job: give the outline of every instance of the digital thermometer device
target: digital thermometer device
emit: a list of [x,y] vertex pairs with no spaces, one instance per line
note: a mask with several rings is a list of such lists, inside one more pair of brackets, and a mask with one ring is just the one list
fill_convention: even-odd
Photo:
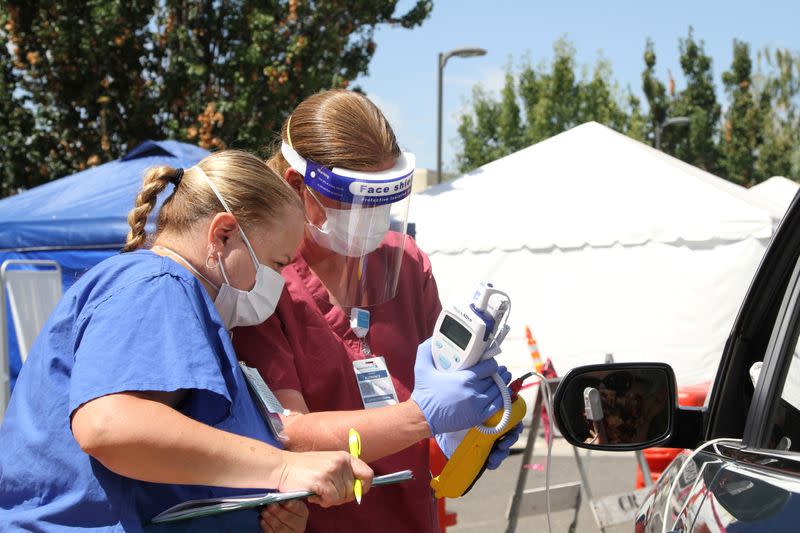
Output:
[[[510,329],[503,319],[508,317],[510,309],[510,299],[505,293],[494,288],[491,283],[481,283],[473,295],[472,300],[466,305],[456,304],[442,310],[435,326],[432,342],[432,351],[435,367],[441,371],[452,371],[473,366],[482,360],[493,357],[499,353],[499,346]],[[496,294],[498,301],[494,306],[490,305],[490,301]],[[493,342],[496,349],[491,349]]]
[[[480,361],[500,354],[500,345],[510,329],[506,323],[510,312],[510,299],[507,294],[493,287],[492,283],[481,283],[467,305],[456,304],[443,309],[436,323],[431,345],[433,360],[437,370],[449,372],[472,367]],[[513,400],[509,388],[496,373],[493,377],[503,397],[503,410],[496,413],[481,425],[469,429],[440,474],[430,481],[437,498],[443,497],[456,498],[468,492],[485,468],[486,461],[496,441],[513,428],[525,415],[526,405],[523,399],[515,394]]]

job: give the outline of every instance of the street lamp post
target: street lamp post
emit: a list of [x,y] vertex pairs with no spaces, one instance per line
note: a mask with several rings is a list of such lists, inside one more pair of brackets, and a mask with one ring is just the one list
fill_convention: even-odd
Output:
[[451,57],[473,57],[485,55],[487,53],[485,49],[475,47],[471,48],[457,48],[445,53],[438,53],[438,90],[437,113],[437,183],[442,183],[442,158],[441,154],[442,148],[442,110],[443,88],[443,71],[447,60]]
[[655,148],[659,151],[661,148],[661,135],[663,130],[669,126],[674,125],[688,125],[690,122],[690,118],[683,116],[675,117],[667,118],[662,122],[656,126],[655,135]]

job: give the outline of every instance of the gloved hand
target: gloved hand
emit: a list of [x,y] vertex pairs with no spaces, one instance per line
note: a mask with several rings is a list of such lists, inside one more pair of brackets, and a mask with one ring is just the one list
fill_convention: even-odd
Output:
[[429,338],[418,347],[415,368],[415,386],[410,398],[420,407],[434,435],[470,428],[480,423],[502,407],[502,399],[498,388],[490,377],[499,369],[494,359],[482,361],[471,368],[449,372],[439,371],[434,365],[431,350],[431,342]]
[[[497,440],[487,462],[487,466],[491,469],[495,469],[508,455],[510,447],[517,439],[522,428],[521,424],[512,429],[505,435]],[[450,458],[469,430],[466,430],[434,435],[437,443],[444,454]],[[497,372],[506,384],[511,382],[512,376],[505,366],[498,366]],[[504,442],[507,437],[510,439],[508,443]],[[503,447],[498,449],[498,445]]]
[[[497,469],[500,465],[509,455],[511,446],[517,441],[523,429],[523,425],[521,421],[507,433],[495,442],[487,460],[487,468],[491,470]],[[434,435],[437,443],[444,454],[449,458],[451,457],[466,434],[467,430],[463,431]]]
[[509,455],[511,447],[518,440],[523,428],[522,422],[520,422],[502,437],[496,441],[490,454],[487,460],[487,468],[491,470],[497,469],[500,465]]

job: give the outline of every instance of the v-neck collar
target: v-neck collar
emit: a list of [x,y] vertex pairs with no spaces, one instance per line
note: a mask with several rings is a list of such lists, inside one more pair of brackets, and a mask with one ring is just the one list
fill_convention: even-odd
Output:
[[313,271],[299,252],[290,266],[294,269],[303,285],[326,320],[333,330],[342,338],[350,332],[351,332],[349,319],[342,308],[331,303],[329,293],[319,277]]

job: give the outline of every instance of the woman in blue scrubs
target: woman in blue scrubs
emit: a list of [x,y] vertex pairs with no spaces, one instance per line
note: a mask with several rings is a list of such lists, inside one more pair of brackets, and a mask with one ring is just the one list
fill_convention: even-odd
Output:
[[[317,494],[311,501],[327,507],[352,500],[354,478],[370,483],[373,474],[367,465],[343,452],[294,453],[283,451],[253,402],[231,344],[231,328],[260,323],[272,314],[284,285],[279,269],[292,259],[303,234],[303,212],[295,193],[259,159],[241,151],[222,151],[185,171],[162,166],[149,170],[129,218],[131,229],[123,252],[92,268],[65,293],[34,345],[17,381],[0,433],[0,531],[141,531],[151,517],[185,500],[258,492],[263,489],[310,490]],[[263,531],[303,531],[307,511],[296,503],[262,511],[260,524]],[[146,250],[145,225],[159,195],[171,183],[175,186],[159,211],[154,246]],[[221,514],[208,526],[217,530],[232,530]],[[252,516],[252,529],[259,530],[259,520]]]

